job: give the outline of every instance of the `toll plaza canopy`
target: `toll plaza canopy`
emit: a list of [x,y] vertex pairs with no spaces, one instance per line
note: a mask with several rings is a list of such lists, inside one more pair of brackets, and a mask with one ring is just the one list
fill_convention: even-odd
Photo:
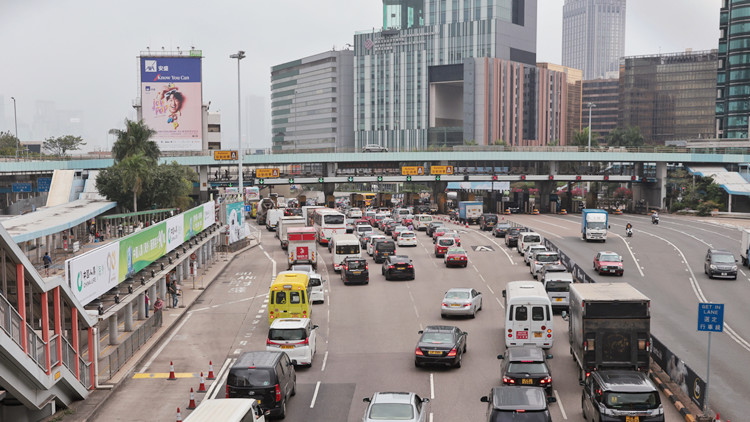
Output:
[[16,243],[32,240],[65,231],[100,215],[116,206],[117,202],[95,199],[81,199],[48,208],[46,207],[40,208],[33,212],[3,220],[0,222]]

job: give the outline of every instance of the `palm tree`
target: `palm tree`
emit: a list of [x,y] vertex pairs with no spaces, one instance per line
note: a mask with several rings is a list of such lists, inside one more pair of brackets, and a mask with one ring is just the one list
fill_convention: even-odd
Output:
[[151,169],[153,164],[153,160],[147,157],[141,152],[134,155],[129,156],[122,160],[119,164],[122,170],[123,188],[125,192],[132,191],[133,195],[133,211],[137,213],[137,198],[142,192],[143,186],[149,184],[152,176]]
[[117,136],[117,140],[113,146],[112,151],[115,162],[121,161],[128,157],[141,153],[147,158],[153,161],[157,161],[160,155],[160,151],[158,145],[150,139],[157,132],[150,128],[141,120],[136,122],[125,118],[125,130],[115,129],[109,131]]

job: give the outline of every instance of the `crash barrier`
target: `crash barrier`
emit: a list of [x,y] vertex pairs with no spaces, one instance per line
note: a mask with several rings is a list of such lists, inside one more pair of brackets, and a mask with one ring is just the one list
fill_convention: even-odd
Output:
[[[704,394],[706,386],[705,381],[696,374],[691,368],[660,341],[651,334],[651,358],[670,378],[701,409],[703,409],[705,400]],[[591,277],[578,265],[552,242],[548,238],[544,238],[544,246],[550,250],[555,251],[559,254],[562,263],[572,273],[575,280],[581,283],[595,283],[596,281]]]
[[118,370],[122,368],[141,346],[150,339],[154,332],[157,331],[162,324],[162,311],[156,312],[137,328],[119,344],[104,355],[99,357],[98,364],[99,371],[97,375],[98,378],[105,381],[111,379]]

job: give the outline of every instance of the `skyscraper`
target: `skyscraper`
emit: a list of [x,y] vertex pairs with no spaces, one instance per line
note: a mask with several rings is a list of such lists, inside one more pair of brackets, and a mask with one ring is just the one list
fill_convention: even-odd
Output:
[[565,0],[563,8],[563,24],[562,65],[582,70],[584,80],[616,77],[619,67],[619,60],[624,54],[626,13],[626,0]]
[[717,136],[721,138],[748,138],[748,114],[750,114],[750,51],[750,0],[723,0],[720,12],[720,36],[718,50],[717,92],[715,117]]

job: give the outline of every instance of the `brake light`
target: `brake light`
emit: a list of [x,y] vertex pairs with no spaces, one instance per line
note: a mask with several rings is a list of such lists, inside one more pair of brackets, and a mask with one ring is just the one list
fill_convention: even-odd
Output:
[[309,345],[309,338],[305,338],[305,339],[298,343],[296,344],[305,345]]
[[542,330],[546,330],[546,326],[544,325],[542,325],[541,328]]
[[419,356],[423,356],[424,355],[420,348],[416,348],[415,351],[415,355]]
[[281,392],[279,384],[276,384],[275,387],[275,401],[277,402],[281,401]]
[[512,378],[505,376],[503,376],[503,383],[506,384],[515,384],[515,380]]
[[444,302],[443,301],[442,306],[446,307],[449,307],[449,304]]
[[463,307],[468,307],[471,305],[467,303],[468,304],[463,304]]
[[461,260],[465,260],[468,258],[465,256],[461,256],[460,258]]
[[411,264],[409,264],[407,268],[413,268],[413,265]]
[[368,270],[369,268],[369,264],[367,264],[366,263],[365,270]]
[[393,265],[389,265],[389,269],[393,269],[396,267]]
[[449,357],[455,357],[457,352],[456,348],[454,348],[446,355]]
[[229,398],[229,386],[227,383],[226,389],[225,398]]
[[551,384],[552,380],[550,376],[548,376],[540,380],[540,384],[544,384],[548,385]]
[[508,338],[512,338],[513,334],[512,333],[512,329],[508,329]]

